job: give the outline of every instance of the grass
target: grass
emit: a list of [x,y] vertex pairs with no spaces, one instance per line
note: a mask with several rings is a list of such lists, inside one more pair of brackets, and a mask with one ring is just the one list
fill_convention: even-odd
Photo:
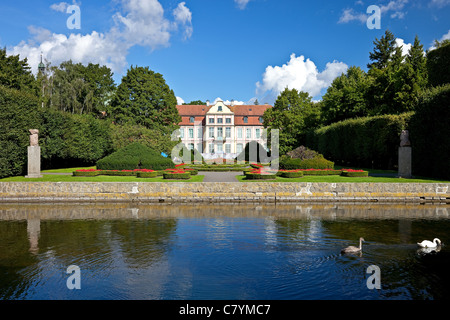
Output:
[[44,174],[42,178],[26,178],[22,176],[5,178],[0,180],[0,182],[150,182],[148,183],[155,182],[202,182],[205,176],[201,175],[197,175],[193,176],[188,180],[175,180],[163,179],[163,177],[147,178],[139,178],[132,176],[107,176],[85,177],[76,177],[69,175],[46,175]]

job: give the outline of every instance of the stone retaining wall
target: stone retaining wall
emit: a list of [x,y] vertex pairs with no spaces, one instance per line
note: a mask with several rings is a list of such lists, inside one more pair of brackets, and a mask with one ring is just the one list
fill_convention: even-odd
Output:
[[317,201],[324,202],[328,201],[359,202],[375,201],[382,202],[433,202],[450,203],[450,184],[446,183],[310,183],[304,182],[300,183],[258,182],[245,183],[237,182],[208,182],[196,183],[174,182],[167,183],[123,182],[0,182],[0,202],[57,202],[61,201],[90,202],[118,202],[122,201],[129,202],[244,202],[248,201],[265,202],[306,202]]

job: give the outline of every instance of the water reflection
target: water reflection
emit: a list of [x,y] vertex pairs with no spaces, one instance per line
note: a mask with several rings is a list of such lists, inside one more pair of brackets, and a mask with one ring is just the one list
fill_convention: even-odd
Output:
[[[446,247],[430,250],[419,249],[416,242],[420,239],[439,237],[445,244],[450,226],[449,207],[445,205],[383,204],[263,204],[195,204],[183,205],[151,204],[92,204],[0,204],[0,299],[387,299],[448,299],[450,295],[448,269],[450,265],[450,254]],[[82,291],[67,290],[65,268],[73,263],[82,269]],[[370,265],[378,265],[382,271],[382,290],[367,290],[365,269]],[[355,255],[341,255],[339,250],[349,245],[355,245],[360,236],[366,239],[362,253]]]

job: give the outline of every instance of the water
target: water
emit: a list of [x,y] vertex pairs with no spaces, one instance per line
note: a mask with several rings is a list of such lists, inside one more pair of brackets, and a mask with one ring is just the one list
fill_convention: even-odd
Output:
[[[178,300],[209,299],[289,300],[294,299],[396,299],[407,300],[450,299],[450,248],[444,244],[449,242],[450,210],[449,205],[315,204],[258,205],[252,204],[137,205],[127,204],[4,205],[0,206],[0,299],[20,300],[49,299],[105,299],[109,300],[132,299]],[[65,272],[71,264],[80,267],[81,289],[68,290],[66,280],[72,275]],[[431,240],[436,237],[444,243],[439,252],[427,253],[420,251],[416,243],[425,239]],[[372,265],[379,266],[381,274],[381,289],[369,289],[367,268]],[[342,255],[339,250],[349,245],[357,245],[360,236],[365,238],[362,254]]]

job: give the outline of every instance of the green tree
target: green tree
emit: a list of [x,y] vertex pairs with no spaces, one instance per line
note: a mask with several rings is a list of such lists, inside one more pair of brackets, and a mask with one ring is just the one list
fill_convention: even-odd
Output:
[[32,73],[29,65],[26,58],[24,60],[20,60],[19,55],[13,56],[7,56],[6,49],[0,49],[0,85],[5,86],[3,87],[19,90],[24,90],[34,95],[38,95],[39,91],[36,80]]
[[367,93],[370,86],[372,78],[368,76],[366,72],[359,67],[351,66],[346,73],[336,78],[328,89],[322,100],[321,117],[322,122],[326,125],[349,118],[360,117],[368,115],[368,110],[366,100]]
[[382,69],[386,68],[391,60],[391,58],[395,51],[395,38],[392,32],[386,29],[385,35],[378,39],[376,38],[374,42],[373,42],[375,46],[374,51],[369,54],[369,57],[372,62],[366,66],[370,69]]
[[270,137],[270,130],[275,129],[279,129],[279,151],[281,155],[299,146],[303,141],[307,130],[318,126],[320,113],[319,104],[312,103],[312,98],[308,93],[286,88],[278,97],[273,107],[266,110],[263,117],[264,123],[264,127],[268,128],[268,137]]
[[132,123],[141,125],[170,135],[176,129],[178,129],[178,123],[182,120],[176,107],[177,101],[173,91],[169,87],[161,74],[153,72],[147,67],[134,67],[132,66],[122,80],[112,100],[108,111],[108,115],[115,123],[119,124]]
[[192,101],[188,103],[183,103],[183,105],[206,105],[206,102],[204,102],[200,100],[194,100],[196,101]]
[[90,114],[95,116],[99,116],[100,112],[105,111],[108,104],[115,89],[115,85],[112,78],[113,74],[108,67],[90,63],[86,67],[80,63],[76,64],[71,61],[62,62],[59,67],[53,67],[49,68],[49,72],[44,75],[40,74],[41,80],[44,90],[44,100],[48,106],[54,109],[77,114]]

